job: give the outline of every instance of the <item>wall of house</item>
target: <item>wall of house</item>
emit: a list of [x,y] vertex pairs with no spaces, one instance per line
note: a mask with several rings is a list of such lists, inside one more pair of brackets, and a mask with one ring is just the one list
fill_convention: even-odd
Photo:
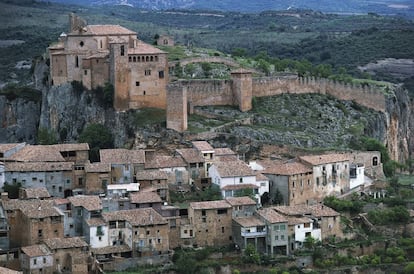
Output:
[[[57,262],[54,266],[55,272],[59,269],[63,270],[63,272],[74,273],[74,271],[72,271],[72,257],[83,257],[84,259],[83,265],[87,267],[88,253],[87,251],[82,251],[82,248],[80,248],[74,247],[76,248],[71,248],[59,249],[53,250],[54,254],[54,260],[59,262],[57,265]],[[77,272],[78,274],[83,273],[81,272]]]
[[314,184],[312,172],[308,174],[299,174],[293,175],[289,177],[289,188],[290,190],[289,205],[309,204],[313,204],[319,201],[319,195],[315,195],[314,188]]
[[350,163],[361,163],[363,164],[365,168],[364,173],[373,178],[384,178],[383,167],[381,160],[381,153],[378,151],[355,151],[350,153],[351,159]]
[[253,215],[256,210],[256,205],[242,205],[240,206],[233,206],[232,209],[232,217],[242,217],[253,216]]
[[[326,196],[344,193],[349,190],[349,161],[344,162],[330,163],[313,166],[313,174],[314,180],[313,189],[314,193],[319,196],[319,200],[321,200]],[[336,171],[336,176],[333,175],[333,167]]]
[[0,164],[0,188],[3,188],[5,181],[6,181],[5,176],[5,168],[3,163],[1,161]]
[[283,197],[283,201],[282,204],[288,205],[289,201],[290,201],[289,196],[290,198],[289,187],[289,178],[288,176],[269,174],[263,174],[269,178],[269,194],[270,200],[274,202],[275,195],[277,191],[277,190],[281,193]]
[[282,255],[287,255],[288,253],[288,224],[286,223],[270,223],[262,217],[260,217],[266,224],[267,235],[266,239],[267,249],[267,253],[273,255],[277,254],[278,253]]
[[[34,257],[30,257],[23,253],[21,255],[21,260],[22,264],[21,266],[25,274],[26,273],[39,273],[52,274],[53,272],[53,263],[54,263],[52,255],[38,256]],[[42,272],[37,272],[41,270],[42,268]]]
[[305,241],[306,237],[306,233],[310,233],[311,236],[315,239],[321,241],[321,229],[319,228],[315,228],[313,227],[313,223],[312,222],[307,224],[309,224],[309,227],[305,227],[305,224],[296,224],[295,227],[295,241],[302,242],[302,243]]
[[[41,243],[44,239],[57,238],[64,238],[63,230],[64,232],[63,217],[58,217],[53,222],[50,217],[46,217],[41,219],[30,218],[22,214],[19,223],[18,228],[13,228],[19,230],[18,241],[20,244],[20,246],[25,246],[37,244]],[[41,235],[39,232],[41,229]]]
[[104,247],[109,246],[108,227],[107,225],[101,225],[101,230],[99,230],[103,233],[98,235],[98,227],[100,226],[90,226],[87,235],[84,235],[86,240],[89,244],[91,248],[100,248]]
[[[157,224],[159,225],[145,226],[137,226],[133,227],[132,239],[134,252],[141,250],[142,254],[153,255],[165,253],[170,249],[169,240],[169,224]],[[137,248],[141,245],[141,248]]]
[[341,227],[340,220],[340,216],[337,216],[333,217],[322,217],[319,223],[321,228],[321,234],[322,240],[326,240],[330,238],[330,237],[343,238],[343,233]]
[[230,244],[232,241],[232,212],[231,208],[227,208],[226,213],[222,214],[218,214],[218,209],[205,209],[205,216],[202,216],[202,210],[193,210],[190,205],[188,212],[190,221],[193,224],[195,232],[195,243],[199,246],[224,246]]

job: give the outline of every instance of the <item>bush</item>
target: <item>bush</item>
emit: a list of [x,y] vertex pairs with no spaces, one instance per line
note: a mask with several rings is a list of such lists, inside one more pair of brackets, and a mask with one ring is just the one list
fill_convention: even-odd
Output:
[[90,150],[89,155],[91,162],[95,162],[99,161],[99,149],[109,148],[113,148],[113,142],[114,142],[112,134],[108,128],[100,124],[90,124],[83,130],[79,137],[78,141],[81,143],[88,143]]

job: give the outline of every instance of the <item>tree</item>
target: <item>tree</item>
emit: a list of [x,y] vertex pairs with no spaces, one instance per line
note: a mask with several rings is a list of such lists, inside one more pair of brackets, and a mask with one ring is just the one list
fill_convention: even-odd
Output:
[[4,192],[7,192],[10,199],[17,199],[19,196],[19,190],[22,185],[20,182],[15,182],[11,184],[5,182],[3,188]]
[[249,264],[249,263],[260,264],[260,254],[259,254],[253,244],[248,244],[245,249],[244,254],[242,258],[243,262]]
[[247,196],[253,199],[254,201],[255,199],[254,189],[252,188],[244,188],[242,189],[241,189],[237,191],[236,191],[234,196],[237,197],[242,197]]
[[114,96],[114,88],[112,84],[108,82],[106,83],[105,84],[103,90],[103,96],[104,106],[108,108],[112,107],[113,106]]
[[279,205],[283,204],[284,200],[283,195],[279,190],[280,189],[276,189],[276,191],[274,195],[273,204]]
[[41,127],[38,129],[37,138],[37,143],[40,145],[47,145],[56,144],[57,142],[56,135],[53,130],[50,131],[46,128]]
[[304,243],[303,243],[305,248],[310,249],[308,250],[313,250],[315,248],[317,241],[316,239],[311,236],[307,236],[305,239]]
[[109,129],[104,126],[100,124],[90,124],[83,130],[79,137],[78,141],[81,143],[88,143],[90,148],[89,156],[91,161],[94,162],[99,161],[99,150],[106,148],[113,148],[113,142],[114,142],[112,134]]

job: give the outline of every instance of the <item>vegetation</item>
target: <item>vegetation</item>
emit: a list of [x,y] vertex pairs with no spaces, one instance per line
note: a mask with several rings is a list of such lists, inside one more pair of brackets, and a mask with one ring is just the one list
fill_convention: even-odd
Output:
[[93,162],[99,161],[99,150],[107,148],[113,148],[113,142],[114,142],[112,134],[108,128],[100,124],[90,124],[86,126],[79,136],[78,140],[80,144],[81,143],[89,143],[89,159]]
[[5,182],[3,188],[4,192],[7,192],[8,194],[8,198],[13,199],[17,199],[19,196],[19,190],[22,185],[20,182],[15,182],[11,183]]
[[397,206],[390,208],[373,210],[368,212],[368,219],[375,225],[401,224],[405,224],[409,222],[410,218],[409,212],[408,211],[406,207],[402,206]]
[[197,190],[193,187],[190,192],[184,193],[180,193],[171,191],[170,194],[171,203],[178,203],[194,201],[205,201],[220,200],[221,198],[221,193],[219,187],[216,185],[212,184],[211,186],[203,190]]
[[110,83],[105,83],[104,87],[100,87],[100,86],[94,90],[94,92],[99,101],[104,108],[111,108],[113,107],[114,97],[114,88],[112,84]]
[[36,102],[40,102],[42,98],[42,95],[40,91],[26,86],[20,86],[16,84],[9,84],[4,87],[4,88],[0,90],[0,96],[5,96],[8,100],[12,101],[18,98],[26,99],[27,100]]
[[41,126],[38,130],[37,139],[37,143],[40,145],[48,145],[55,144],[57,143],[56,134],[57,133],[52,130],[48,130],[47,128],[43,128]]
[[363,205],[363,203],[357,198],[356,197],[351,200],[347,200],[339,199],[334,196],[329,196],[324,198],[324,204],[330,207],[339,212],[347,212],[355,214],[356,213],[360,213],[362,209]]

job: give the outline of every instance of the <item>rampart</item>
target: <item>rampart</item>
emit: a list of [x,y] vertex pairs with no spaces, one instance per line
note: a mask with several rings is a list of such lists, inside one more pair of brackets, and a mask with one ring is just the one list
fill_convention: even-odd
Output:
[[[299,94],[319,93],[329,95],[341,100],[351,100],[361,105],[378,111],[385,112],[386,106],[386,99],[384,93],[372,86],[367,86],[344,84],[329,80],[311,77],[301,78],[296,75],[292,74],[270,77],[262,77],[252,78],[251,73],[244,71],[239,71],[232,74],[232,80],[185,80],[176,82],[168,87],[176,90],[180,88],[186,92],[179,93],[175,92],[169,94],[168,105],[178,100],[170,97],[179,94],[186,95],[186,100],[180,100],[188,103],[188,112],[193,113],[194,106],[223,105],[233,105],[238,106],[241,111],[246,111],[251,109],[251,101],[253,97],[259,97],[272,96],[286,93]],[[177,116],[177,112],[171,113],[167,110],[167,124],[177,124],[173,117],[182,117],[187,122],[187,113]],[[178,131],[185,131],[187,126],[185,121],[185,126],[172,128]]]
[[196,57],[184,59],[177,61],[169,62],[170,67],[172,67],[179,63],[182,67],[192,63],[201,63],[205,62],[210,63],[220,63],[233,67],[239,67],[240,65],[230,58],[216,56],[212,57]]

